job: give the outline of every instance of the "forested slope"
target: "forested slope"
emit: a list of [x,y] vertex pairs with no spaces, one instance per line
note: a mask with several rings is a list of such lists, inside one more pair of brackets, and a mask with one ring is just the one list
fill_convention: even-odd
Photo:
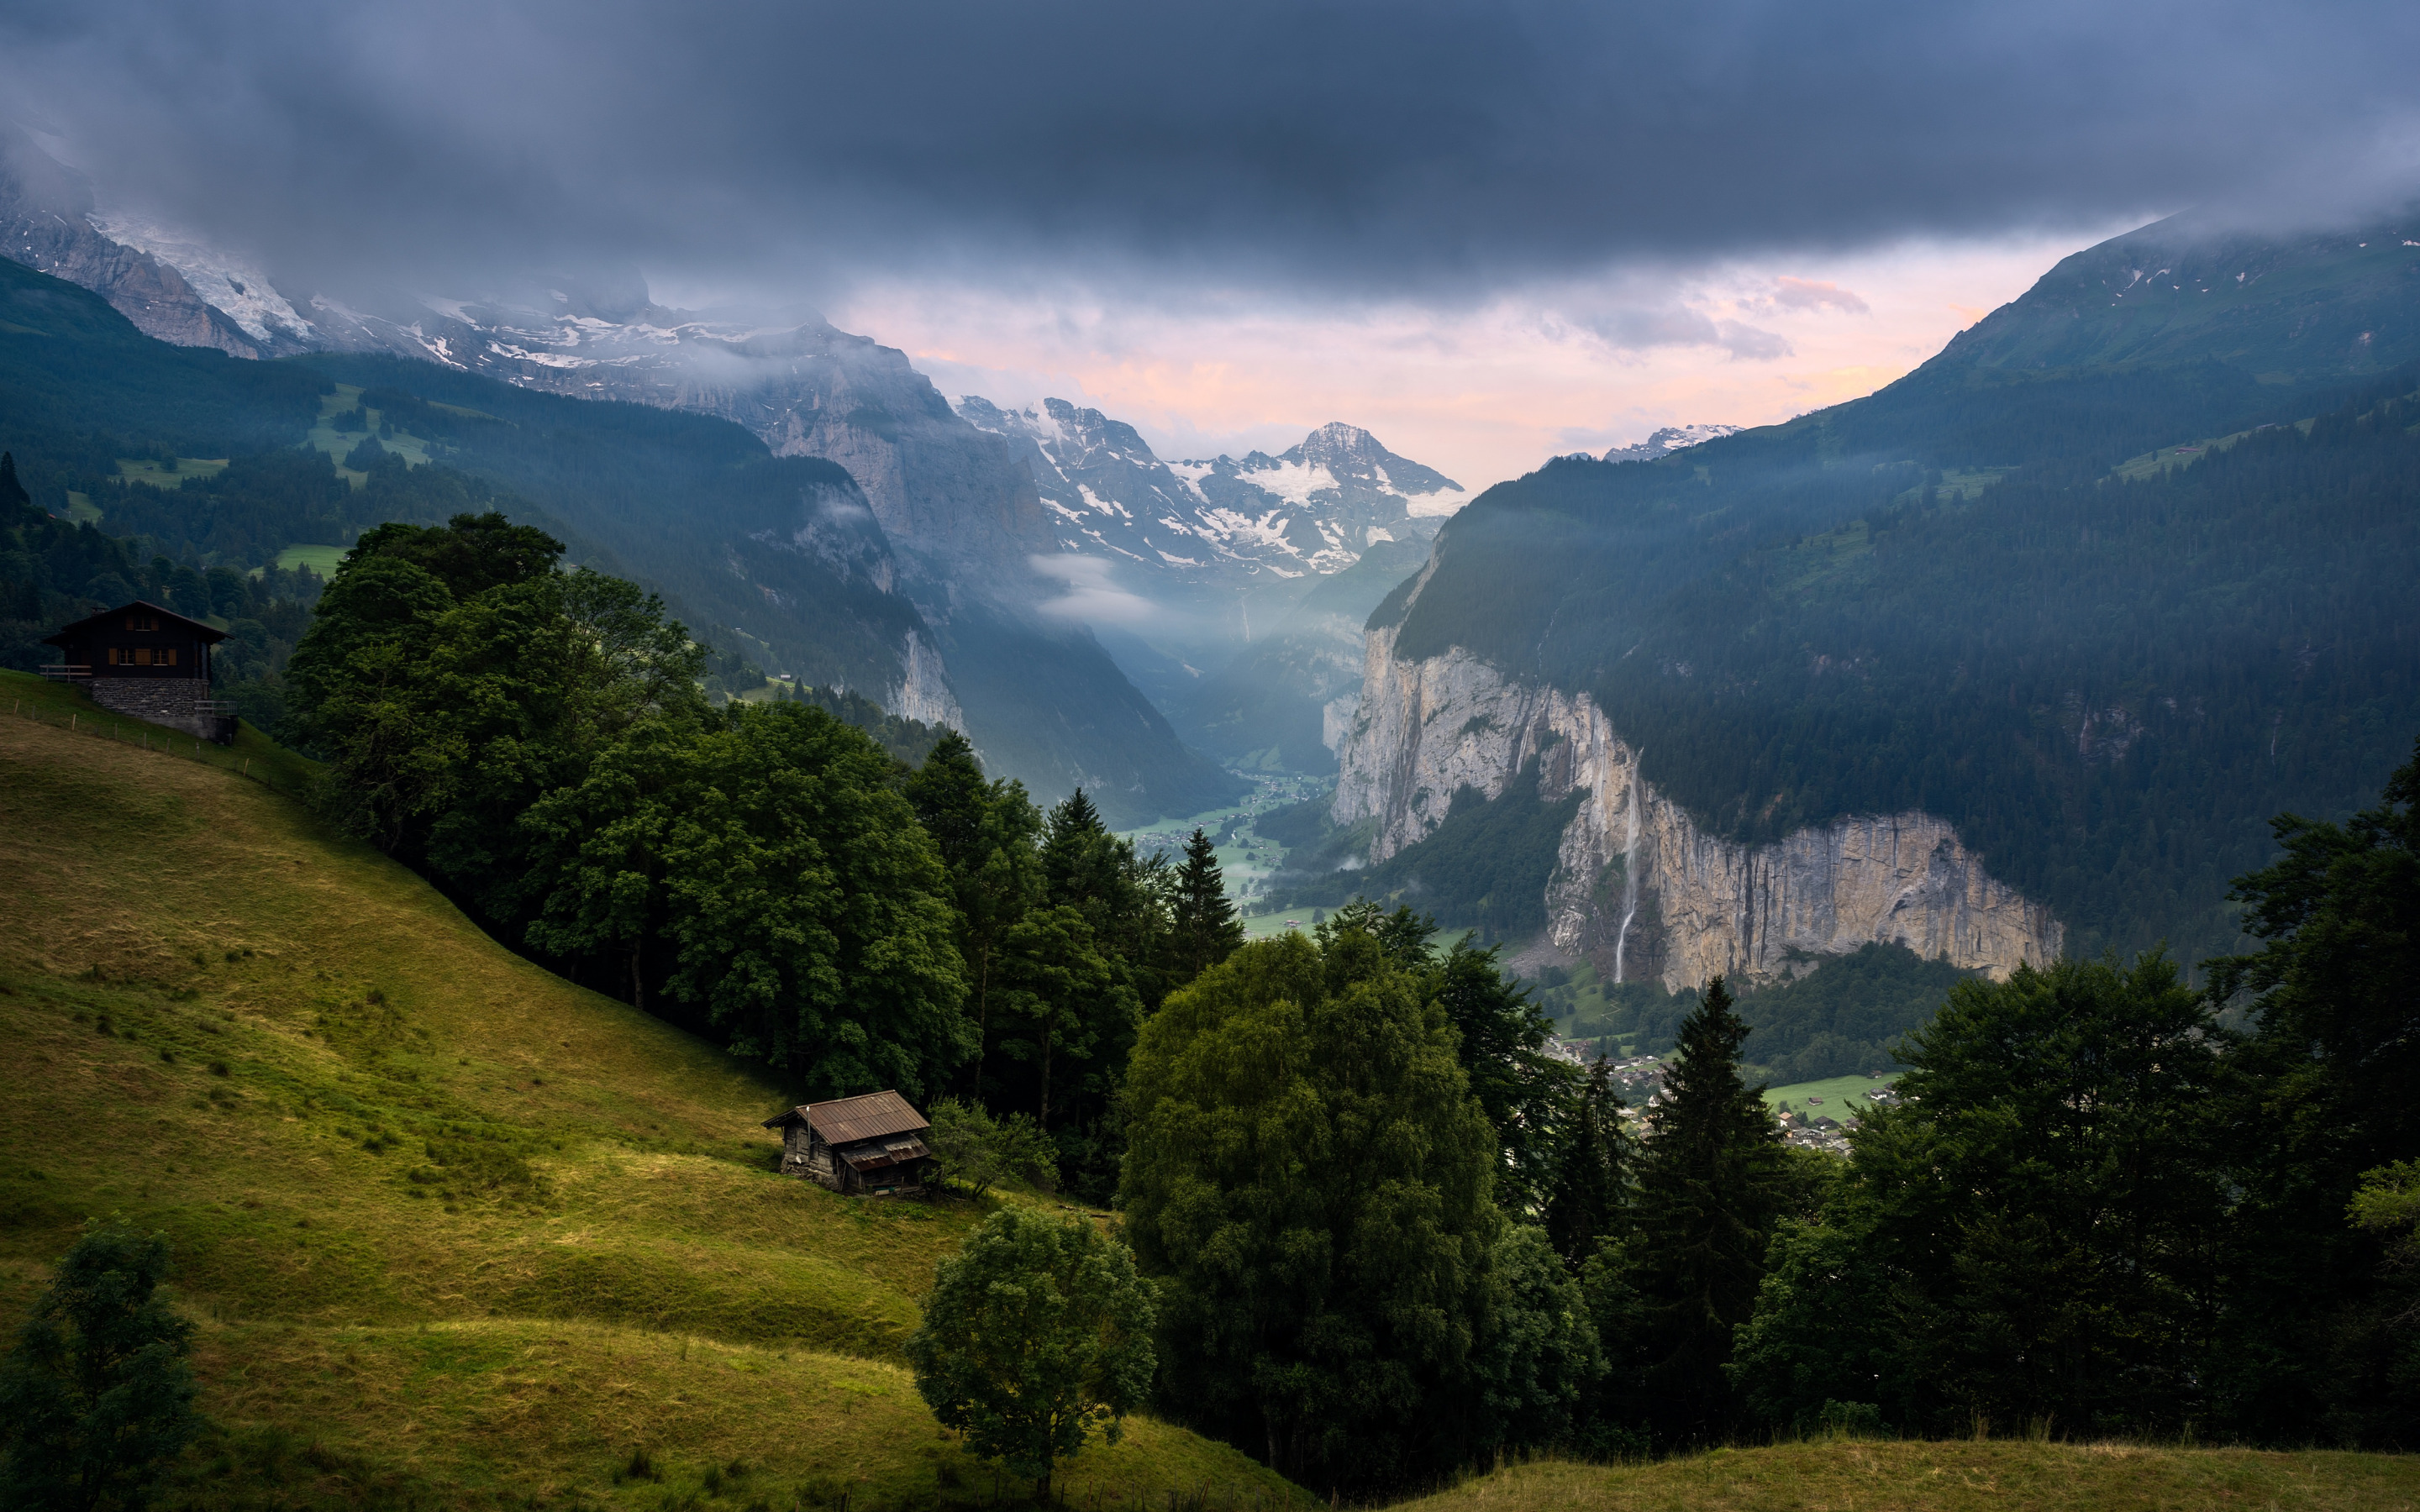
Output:
[[[1949,819],[1998,877],[2052,906],[2075,953],[2171,940],[2189,956],[2224,949],[2236,937],[2226,883],[2263,858],[2266,817],[2276,810],[2349,811],[2420,724],[2420,622],[2408,588],[2420,575],[2420,368],[2379,369],[2395,346],[2319,340],[2338,323],[2408,332],[2420,315],[2420,252],[2397,247],[2394,269],[2350,243],[2300,248],[2288,271],[2175,316],[2119,310],[2087,351],[2040,334],[2075,326],[2077,258],[1902,382],[1858,402],[1637,465],[1563,461],[1489,491],[1447,527],[1416,600],[1406,583],[1371,622],[1399,627],[1398,657],[1433,657],[1454,646],[1593,698],[1644,760],[1647,779],[1730,839],[1763,841],[1840,815],[1923,810]],[[2096,368],[2039,364],[2111,354],[2159,357]],[[2116,242],[2082,262],[2143,260]]]

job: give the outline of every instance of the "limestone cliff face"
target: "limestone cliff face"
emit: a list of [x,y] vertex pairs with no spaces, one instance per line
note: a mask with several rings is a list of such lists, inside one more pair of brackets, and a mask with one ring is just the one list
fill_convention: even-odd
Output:
[[1461,649],[1420,661],[1398,660],[1391,626],[1368,633],[1362,698],[1342,737],[1340,787],[1331,814],[1340,825],[1374,819],[1373,862],[1420,840],[1442,822],[1455,791],[1467,785],[1493,798],[1536,756],[1541,798],[1552,802],[1580,792],[1583,802],[1564,832],[1546,899],[1550,940],[1567,954],[1589,957],[1608,980],[1656,979],[1676,991],[1720,974],[1766,980],[1804,970],[1808,957],[1851,952],[1870,940],[1895,944],[2002,979],[2021,964],[2045,964],[2059,954],[2063,928],[2045,910],[1991,876],[1945,819],[1920,812],[1845,818],[1751,848],[1712,835],[1639,777],[1638,756],[1590,698],[1515,680]]

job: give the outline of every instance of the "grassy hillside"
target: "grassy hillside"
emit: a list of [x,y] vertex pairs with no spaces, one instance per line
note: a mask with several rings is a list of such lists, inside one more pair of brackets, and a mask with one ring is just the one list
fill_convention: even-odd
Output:
[[2420,1461],[2410,1457],[2318,1452],[2293,1454],[2000,1441],[1936,1443],[1827,1440],[1747,1450],[1724,1450],[1638,1467],[1604,1467],[1546,1463],[1512,1468],[1407,1504],[1402,1512],[1563,1512],[1567,1509],[1717,1512],[1793,1512],[1817,1508],[1861,1512],[1962,1512],[2024,1508],[2035,1512],[2179,1512],[2191,1507],[2292,1508],[2299,1512],[2385,1512],[2420,1506]]
[[[493,944],[425,884],[368,849],[334,839],[290,797],[225,767],[226,752],[170,753],[56,718],[80,697],[13,674],[1,681],[0,893],[13,903],[0,940],[0,1034],[20,1072],[0,1093],[0,1317],[14,1324],[85,1218],[117,1212],[175,1244],[177,1300],[198,1322],[205,1409],[225,1431],[188,1465],[177,1494],[188,1504],[659,1505],[926,1505],[988,1493],[992,1477],[935,1426],[895,1357],[934,1265],[983,1215],[973,1204],[855,1201],[771,1173],[777,1145],[758,1126],[785,1090],[693,1039],[531,965]],[[1211,1485],[1238,1504],[1288,1489],[1230,1451],[1146,1421],[1120,1446],[1080,1458],[1069,1485],[1121,1499]]]

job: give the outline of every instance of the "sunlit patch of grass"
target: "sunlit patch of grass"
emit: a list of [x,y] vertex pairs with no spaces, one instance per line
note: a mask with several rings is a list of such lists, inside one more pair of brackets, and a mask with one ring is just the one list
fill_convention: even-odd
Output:
[[180,457],[164,466],[155,460],[120,458],[117,463],[121,481],[163,489],[177,489],[188,479],[214,477],[229,466],[229,458],[211,459]]
[[275,565],[282,570],[291,571],[299,567],[306,567],[322,579],[332,579],[350,548],[343,546],[296,544],[284,548],[275,560]]
[[[376,409],[365,410],[368,430],[338,431],[331,424],[335,417],[357,408],[364,390],[360,385],[336,384],[333,393],[321,396],[319,419],[306,434],[306,443],[328,454],[337,464],[336,471],[356,489],[367,483],[367,473],[342,466],[343,461],[366,435],[375,435],[384,416]],[[430,442],[399,430],[380,439],[382,448],[401,455],[411,467],[426,465],[430,459]],[[326,577],[329,570],[314,567]]]

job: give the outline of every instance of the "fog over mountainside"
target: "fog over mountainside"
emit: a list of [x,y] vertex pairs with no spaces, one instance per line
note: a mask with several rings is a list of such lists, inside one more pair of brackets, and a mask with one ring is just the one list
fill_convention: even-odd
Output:
[[[846,549],[866,590],[905,599],[889,630],[888,670],[859,689],[905,717],[965,726],[992,762],[1048,797],[1085,784],[1121,819],[1209,808],[1234,790],[1231,780],[1184,748],[1200,732],[1174,730],[1201,683],[1280,625],[1319,579],[1352,566],[1372,546],[1424,542],[1466,496],[1459,485],[1346,424],[1324,424],[1283,454],[1163,462],[1129,425],[1061,400],[1016,411],[968,395],[954,409],[898,350],[816,320],[770,328],[659,306],[640,281],[539,279],[480,299],[282,291],[245,257],[138,218],[98,211],[92,188],[19,131],[0,154],[0,210],[12,257],[98,291],[149,335],[256,360],[311,352],[402,359],[417,366],[368,377],[436,398],[452,371],[574,398],[623,400],[714,415],[746,426],[778,456],[817,457],[846,470],[858,504],[810,503],[783,549],[832,562],[836,528],[865,537]],[[1318,767],[1333,758],[1299,738],[1326,702],[1357,684],[1357,671],[1290,686],[1288,752]],[[815,673],[797,654],[760,652],[775,672]],[[1281,743],[1256,726],[1250,748],[1265,754]],[[864,529],[838,519],[851,506],[871,511]],[[644,574],[644,546],[628,540],[624,555]],[[791,591],[776,575],[759,587],[771,599]],[[1358,632],[1341,650],[1357,670]]]
[[[1434,531],[1436,500],[1460,498],[1454,485],[1345,426],[1329,426],[1280,458],[1216,459],[1177,477],[1126,429],[1093,411],[1068,412],[1073,431],[1043,436],[1044,416],[970,424],[896,350],[814,321],[769,331],[655,306],[639,285],[597,286],[553,279],[489,299],[286,297],[241,257],[138,222],[101,218],[89,186],[15,132],[0,163],[0,212],[12,258],[95,289],[149,335],[253,360],[310,352],[407,359],[413,366],[362,375],[438,399],[451,371],[581,399],[619,399],[721,416],[752,430],[776,455],[816,457],[845,468],[857,504],[812,502],[782,546],[793,554],[835,562],[832,531],[855,529],[863,541],[845,549],[867,591],[905,600],[891,619],[890,671],[860,689],[909,718],[963,725],[995,764],[1047,798],[1086,784],[1114,817],[1136,819],[1213,806],[1234,790],[1232,780],[1186,749],[1162,716],[1104,653],[1049,560],[1073,553],[1150,572],[1138,583],[1184,654],[1217,666],[1241,642],[1250,616],[1240,596],[1265,583],[1280,590],[1265,620],[1284,614],[1285,582],[1348,565],[1371,540]],[[1118,541],[1066,529],[1067,502],[1037,491],[1042,476],[1120,532]],[[1186,513],[1172,533],[1195,557],[1152,548],[1174,511]],[[1076,438],[1121,431],[1133,440],[1125,455]],[[773,652],[768,671],[830,673]],[[1150,511],[1155,482],[1170,494],[1138,524],[1125,496]],[[635,539],[623,551],[644,576],[645,547]],[[761,587],[768,600],[788,592],[778,572]],[[861,528],[838,518],[851,507],[871,513]]]
[[1333,752],[1320,735],[1323,706],[1359,687],[1360,619],[1416,563],[1439,524],[1467,497],[1454,481],[1389,450],[1365,429],[1331,422],[1284,452],[1163,463],[1132,426],[1055,398],[1032,410],[1007,410],[970,395],[957,408],[973,424],[1016,440],[1043,503],[1054,514],[1059,547],[1084,564],[1067,608],[1092,616],[1112,656],[1172,718],[1186,740],[1228,760],[1311,772],[1331,769]]
[[1152,582],[1216,589],[1342,570],[1377,541],[1427,538],[1466,498],[1460,485],[1389,451],[1364,429],[1331,422],[1282,454],[1162,462],[1132,426],[1055,398],[1037,409],[1003,410],[978,395],[962,398],[956,411],[980,428],[1015,439],[1064,550],[1108,552]]

